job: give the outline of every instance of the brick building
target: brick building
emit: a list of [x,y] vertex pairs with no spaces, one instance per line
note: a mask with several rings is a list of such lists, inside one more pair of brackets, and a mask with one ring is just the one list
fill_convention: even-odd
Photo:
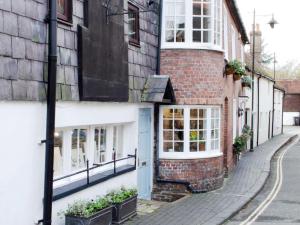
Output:
[[[121,187],[138,187],[140,198],[150,198],[152,185],[153,121],[154,102],[163,102],[165,87],[172,89],[167,77],[157,79],[151,75],[156,74],[159,18],[159,11],[156,4],[149,6],[148,1],[140,0],[125,1],[111,0],[109,6],[104,7],[107,1],[67,0],[59,0],[57,10],[58,19],[57,34],[57,93],[54,153],[53,213],[52,220],[55,225],[64,224],[63,219],[56,213],[66,209],[67,205],[77,199],[89,199]],[[5,128],[0,130],[1,142],[0,176],[3,181],[0,188],[1,198],[0,207],[1,213],[0,224],[12,225],[21,224],[36,224],[43,216],[43,202],[45,146],[40,142],[45,139],[46,123],[46,102],[48,54],[47,48],[48,38],[48,0],[0,0],[0,125]],[[152,91],[142,96],[145,84],[155,81],[151,87],[156,88],[155,84],[166,84],[160,90],[162,96],[151,101]],[[90,171],[90,183],[86,177],[86,173],[76,173],[88,167],[97,167]],[[135,148],[141,161],[136,170],[135,159],[127,155],[135,155]],[[123,12],[128,10],[129,14],[106,17],[107,13],[111,14]],[[114,155],[119,159],[125,159],[116,163],[116,170],[113,165]],[[138,11],[153,10],[143,13]],[[98,166],[107,163],[105,166]]]
[[242,62],[244,61],[244,45],[249,42],[237,8],[234,1],[213,0],[209,1],[197,1],[189,0],[185,1],[163,0],[161,40],[161,60],[160,64],[161,74],[169,75],[174,89],[176,104],[161,106],[159,117],[159,135],[157,179],[155,191],[158,198],[161,190],[167,190],[180,186],[179,192],[186,188],[195,192],[211,191],[222,186],[225,171],[230,171],[234,166],[235,162],[232,147],[233,141],[245,123],[239,122],[238,110],[243,100],[243,89],[240,81],[234,81],[232,75],[228,76],[224,75],[224,69],[227,61],[237,59]]
[[276,81],[280,87],[284,88],[285,92],[284,102],[283,107],[284,115],[283,117],[284,125],[294,125],[294,117],[299,117],[300,115],[300,81],[296,79],[282,79]]

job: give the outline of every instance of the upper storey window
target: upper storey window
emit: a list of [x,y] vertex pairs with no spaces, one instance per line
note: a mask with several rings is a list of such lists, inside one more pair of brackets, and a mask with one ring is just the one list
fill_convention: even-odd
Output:
[[162,41],[162,48],[212,48],[221,49],[221,42],[222,13],[221,0],[164,0],[163,9]]

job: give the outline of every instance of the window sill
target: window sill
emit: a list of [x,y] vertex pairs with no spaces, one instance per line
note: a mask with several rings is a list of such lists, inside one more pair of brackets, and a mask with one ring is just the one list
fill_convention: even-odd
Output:
[[160,152],[160,159],[176,159],[180,160],[185,159],[201,159],[214,158],[223,156],[223,153],[218,150],[214,150],[216,151],[206,152],[198,152],[194,153],[188,152],[189,153],[181,152],[183,153],[173,152]]
[[161,49],[183,49],[200,50],[208,50],[220,52],[224,53],[224,50],[219,46],[212,45],[208,44],[207,45],[203,44],[199,44],[191,43],[193,44],[185,43],[164,43],[161,45]]
[[142,47],[139,45],[141,44],[133,41],[129,41],[129,44],[132,46],[139,48]]
[[71,26],[69,27],[73,26],[73,22],[71,21],[67,21],[60,18],[58,18],[57,21],[59,24],[64,24],[62,25]]
[[53,193],[53,201],[55,201],[75,193],[100,183],[123,174],[136,170],[135,166],[131,165],[125,165],[117,168],[116,167],[116,172],[115,174],[113,169],[98,173],[92,176],[90,176],[89,183],[88,185],[87,183],[87,179],[85,178],[72,182],[60,187],[54,188]]

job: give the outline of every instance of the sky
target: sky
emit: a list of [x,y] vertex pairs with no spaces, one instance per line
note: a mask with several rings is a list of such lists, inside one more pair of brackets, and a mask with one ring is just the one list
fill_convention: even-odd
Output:
[[[236,0],[242,18],[249,38],[253,22],[253,13],[254,7],[256,12],[256,23],[259,23],[262,33],[262,37],[266,46],[267,53],[272,54],[275,52],[277,61],[279,66],[282,66],[291,61],[300,63],[300,1],[298,0]],[[272,17],[272,14],[274,14],[274,19],[279,22],[272,30],[268,24]]]

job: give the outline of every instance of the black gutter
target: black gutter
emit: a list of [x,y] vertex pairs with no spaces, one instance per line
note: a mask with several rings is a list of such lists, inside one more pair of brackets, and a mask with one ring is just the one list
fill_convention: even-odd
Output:
[[163,1],[160,1],[159,17],[158,32],[158,40],[157,53],[157,57],[156,74],[159,75],[160,75],[160,59],[161,51],[160,53],[161,43],[161,31],[162,17],[162,13]]
[[57,4],[56,0],[49,0],[49,18],[48,53],[48,77],[47,100],[47,111],[46,134],[46,142],[45,163],[44,187],[43,212],[43,219],[41,222],[45,225],[52,225],[52,206],[53,184],[53,171],[54,149],[54,143],[55,121],[55,116],[56,94],[56,80],[57,58]]
[[257,80],[258,88],[257,86],[258,91],[257,89],[258,96],[257,99],[258,97],[257,102],[257,145],[258,147],[259,139],[259,133],[260,117],[260,85],[259,81],[261,77],[260,74]]

